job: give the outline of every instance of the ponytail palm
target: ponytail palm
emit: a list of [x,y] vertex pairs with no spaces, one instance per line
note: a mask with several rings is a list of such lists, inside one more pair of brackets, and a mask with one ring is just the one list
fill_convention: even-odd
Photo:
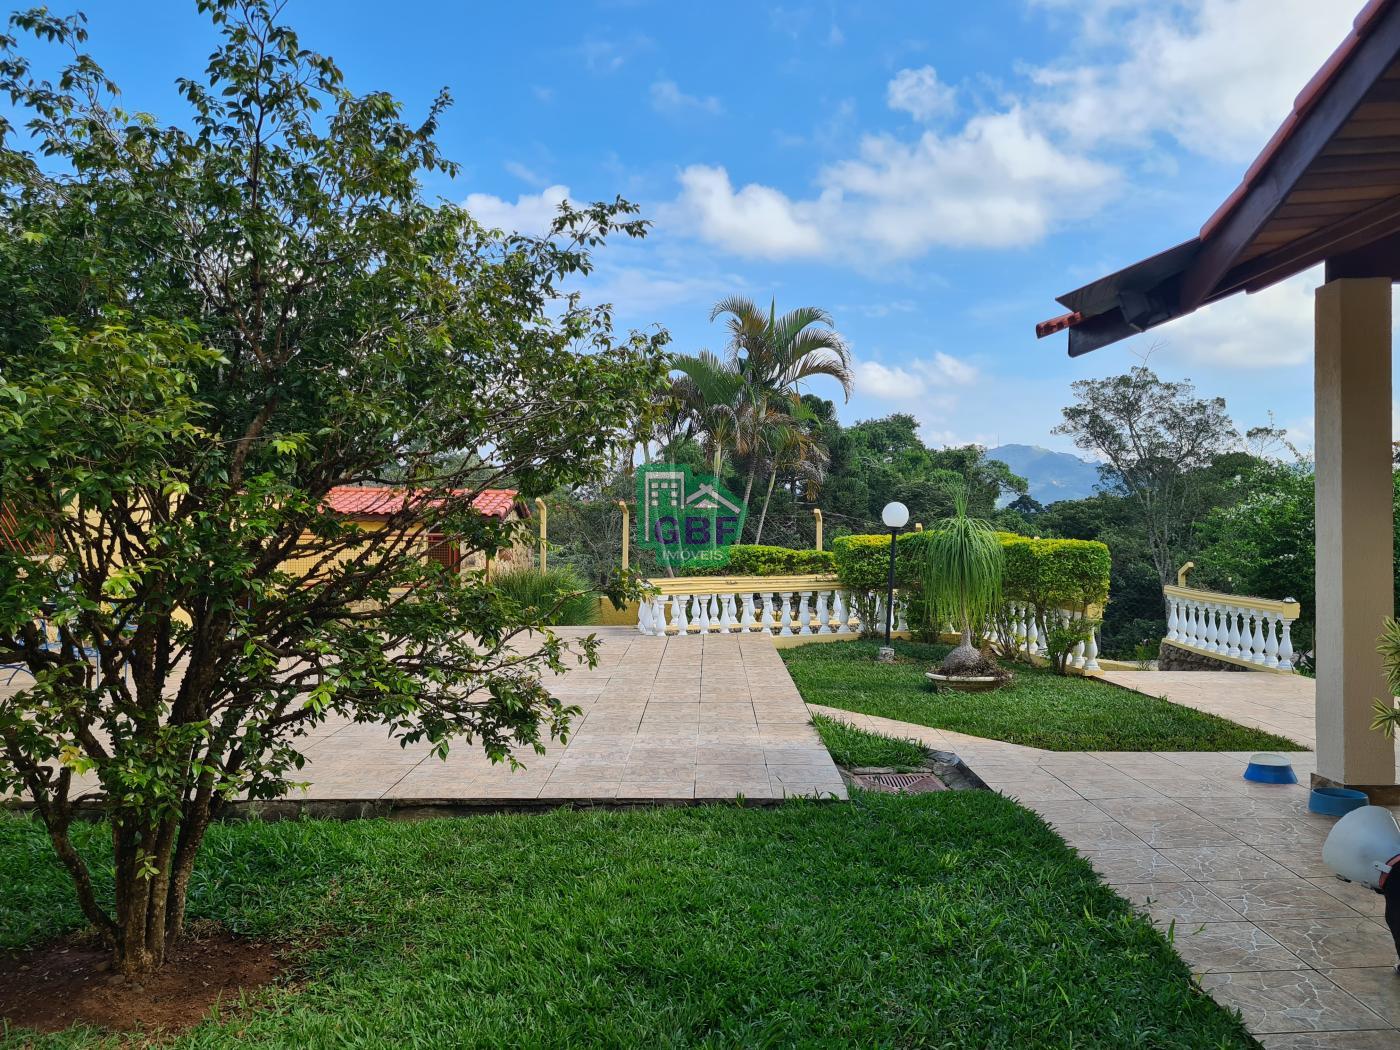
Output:
[[925,542],[923,584],[928,613],[934,627],[951,622],[961,633],[961,643],[944,662],[944,671],[952,673],[976,667],[981,661],[980,653],[973,645],[973,626],[988,622],[1002,602],[1003,549],[996,531],[985,520],[970,518],[967,514],[967,491],[964,483],[949,485],[955,513],[936,525]]

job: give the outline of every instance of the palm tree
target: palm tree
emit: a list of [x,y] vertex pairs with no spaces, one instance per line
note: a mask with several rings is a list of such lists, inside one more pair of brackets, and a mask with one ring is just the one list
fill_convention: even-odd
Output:
[[974,625],[987,623],[1000,607],[1003,569],[1003,548],[994,528],[985,520],[969,518],[967,514],[968,495],[965,483],[959,479],[948,484],[955,512],[937,524],[925,540],[923,583],[927,614],[935,628],[950,622],[961,632],[961,642],[944,661],[940,671],[946,674],[979,674],[985,669],[985,661],[972,642]]
[[794,396],[786,412],[775,412],[762,431],[762,442],[769,468],[768,482],[754,538],[755,544],[760,543],[775,483],[779,473],[791,475],[801,484],[808,495],[812,497],[825,479],[829,458],[828,452],[808,425],[816,418],[811,410],[798,398]]
[[[747,505],[760,465],[769,464],[769,496],[779,468],[776,449],[790,447],[790,440],[777,441],[775,437],[797,422],[790,406],[797,404],[803,383],[821,375],[836,379],[848,400],[853,384],[849,350],[826,310],[805,306],[779,316],[773,303],[766,312],[745,296],[729,296],[717,303],[711,313],[711,321],[727,316],[729,339],[724,359],[707,351],[675,358],[675,368],[684,375],[677,381],[676,394],[692,408],[717,464],[722,464],[725,443],[735,457],[748,461],[743,498]],[[817,445],[805,440],[796,446],[808,454]]]

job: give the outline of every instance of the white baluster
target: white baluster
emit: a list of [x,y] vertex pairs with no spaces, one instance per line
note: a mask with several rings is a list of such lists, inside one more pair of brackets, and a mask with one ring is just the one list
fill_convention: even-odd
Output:
[[638,604],[638,612],[637,629],[640,634],[649,636],[652,632],[651,627],[651,606],[650,599],[643,597]]
[[1048,651],[1048,640],[1044,621],[1048,616],[1035,624],[1036,632],[1035,647],[1035,655],[1041,655]]
[[903,632],[908,630],[906,617],[905,600],[903,594],[897,594],[895,601],[895,630]]
[[791,618],[790,601],[792,592],[781,592],[781,628],[778,633],[782,636],[790,636],[794,633],[791,628]]
[[663,637],[667,634],[666,606],[667,601],[665,596],[658,593],[651,600],[651,614],[650,618],[652,628],[651,632],[652,636]]
[[689,603],[689,596],[678,594],[672,597],[672,623],[676,630],[677,637],[683,637],[688,633],[689,625],[687,614],[687,607]]
[[1085,657],[1083,667],[1085,671],[1095,671],[1100,669],[1097,661],[1098,650],[1097,633],[1097,627],[1090,632],[1085,649]]
[[762,597],[763,611],[763,616],[760,628],[764,633],[770,633],[774,622],[774,600],[772,592],[764,592]]
[[833,603],[833,632],[839,634],[850,632],[845,593],[843,589],[835,589]]
[[1187,630],[1185,640],[1190,646],[1201,647],[1201,629],[1198,604],[1192,599],[1186,599]]
[[724,594],[719,599],[719,616],[718,629],[720,633],[733,633],[735,626],[735,611],[734,596],[730,594]]
[[1168,609],[1167,632],[1166,641],[1177,641],[1180,637],[1180,620],[1179,616],[1180,600],[1173,596],[1168,598]]
[[798,629],[795,633],[802,635],[810,634],[810,615],[808,605],[808,600],[811,592],[797,592],[795,615],[798,625]]
[[709,602],[709,596],[697,596],[695,600],[695,622],[698,628],[698,633],[702,635],[708,634],[710,629]]
[[1294,652],[1291,640],[1291,621],[1287,619],[1281,619],[1281,637],[1279,647],[1277,668],[1293,670],[1293,658]]
[[741,632],[751,631],[758,629],[754,622],[755,618],[754,597],[753,592],[746,592],[742,598],[741,622],[739,628]]
[[[1083,640],[1077,641],[1071,652],[1071,666],[1075,669],[1083,669],[1085,662],[1085,644]],[[1071,614],[1066,618],[1067,622],[1076,621],[1080,618]]]
[[1276,634],[1276,625],[1279,619],[1278,614],[1269,614],[1264,618],[1265,632],[1264,663],[1267,667],[1274,668],[1278,667],[1278,640]]
[[1204,607],[1205,616],[1204,647],[1211,652],[1220,652],[1217,616],[1217,606],[1207,603]]
[[821,634],[831,630],[831,625],[829,621],[827,604],[828,592],[824,590],[816,592],[815,600],[816,620],[815,633]]
[[1228,618],[1228,625],[1226,637],[1226,654],[1237,658],[1240,654],[1240,647],[1239,614],[1237,609],[1233,607],[1226,607],[1226,614]]
[[1250,615],[1250,634],[1248,658],[1254,663],[1264,664],[1264,641],[1261,630],[1262,616],[1251,610]]

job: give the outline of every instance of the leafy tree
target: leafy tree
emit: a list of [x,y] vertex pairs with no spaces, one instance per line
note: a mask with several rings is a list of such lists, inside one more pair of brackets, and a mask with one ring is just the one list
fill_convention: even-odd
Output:
[[758,472],[766,468],[769,478],[764,510],[757,518],[755,543],[761,534],[767,506],[780,471],[798,471],[817,484],[824,472],[825,452],[802,425],[807,417],[801,398],[805,382],[821,375],[837,380],[848,399],[853,385],[849,350],[829,314],[817,307],[802,307],[780,316],[772,304],[766,312],[744,296],[729,296],[714,305],[710,320],[725,317],[729,335],[724,358],[704,349],[693,355],[677,355],[672,366],[682,374],[673,387],[676,399],[690,410],[690,420],[703,437],[715,463],[713,474],[723,476],[723,449],[727,446],[744,465],[743,501],[749,502]]
[[823,509],[867,523],[878,522],[883,505],[894,499],[907,505],[914,521],[934,522],[955,512],[949,486],[961,485],[967,493],[969,513],[978,518],[992,518],[998,500],[1005,495],[1024,495],[1027,481],[1011,472],[1005,463],[989,459],[978,445],[929,450],[918,435],[918,422],[911,414],[897,413],[884,418],[861,422],[840,432],[831,444],[831,464],[820,500]]
[[1077,402],[1063,409],[1064,421],[1054,432],[1071,436],[1079,448],[1099,454],[1106,462],[1102,470],[1105,482],[1124,493],[1136,505],[1160,583],[1172,582],[1185,553],[1193,525],[1205,508],[1201,493],[1218,458],[1236,447],[1239,439],[1221,398],[1198,399],[1190,382],[1167,382],[1142,365],[1123,375],[1073,383]]
[[[0,790],[31,797],[88,919],[112,944],[121,971],[155,968],[182,930],[186,894],[207,825],[228,799],[277,797],[301,763],[305,732],[331,714],[386,724],[403,741],[475,742],[497,761],[566,731],[571,713],[545,690],[539,675],[597,655],[592,639],[570,648],[518,602],[422,558],[413,535],[427,529],[460,538],[466,550],[493,552],[510,542],[513,528],[470,509],[479,490],[510,479],[527,498],[599,476],[662,378],[661,335],[614,338],[607,308],[588,309],[559,286],[590,267],[590,250],[612,235],[645,232],[627,202],[562,208],[551,236],[539,240],[482,229],[462,208],[423,200],[420,177],[456,172],[433,142],[445,95],[416,123],[386,94],[351,95],[332,59],[307,50],[266,0],[200,0],[224,37],[202,78],[181,81],[187,128],[117,109],[110,83],[83,49],[84,22],[35,11],[15,16],[0,43],[0,83],[26,127],[0,122],[0,310],[0,495],[22,543],[0,550],[0,661],[24,663],[33,681],[0,707]],[[331,486],[388,481],[407,487],[381,532],[362,533],[324,508]],[[81,802],[95,802],[110,821],[115,898],[109,909],[69,834]],[[69,57],[58,76],[43,78],[19,46],[23,31],[59,45]]]

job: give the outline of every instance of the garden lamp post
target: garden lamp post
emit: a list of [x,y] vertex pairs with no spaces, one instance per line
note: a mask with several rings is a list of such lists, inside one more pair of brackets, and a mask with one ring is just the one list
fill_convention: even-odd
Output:
[[885,624],[884,644],[879,653],[879,662],[893,662],[894,654],[891,641],[894,593],[896,574],[896,548],[898,531],[909,522],[909,509],[901,502],[891,502],[882,509],[882,520],[885,526],[889,528],[891,536]]

